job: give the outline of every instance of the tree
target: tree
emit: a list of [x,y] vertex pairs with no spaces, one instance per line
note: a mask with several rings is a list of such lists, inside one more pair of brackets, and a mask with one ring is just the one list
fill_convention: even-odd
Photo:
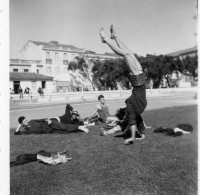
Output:
[[87,64],[85,59],[83,58],[85,57],[81,57],[77,56],[76,58],[75,56],[75,60],[70,62],[68,68],[68,70],[77,71],[83,76],[83,78],[87,79],[90,82],[92,86],[92,88],[94,88],[94,84],[93,83],[90,69],[88,64]]
[[198,66],[198,59],[197,55],[193,57],[188,56],[182,60],[184,69],[183,73],[190,76],[197,77],[198,77],[198,70],[197,72]]
[[99,90],[103,90],[103,88],[105,85],[105,77],[104,79],[102,68],[103,70],[103,62],[99,60],[95,60],[94,62],[93,60],[92,74],[93,72],[93,79],[94,83],[98,89]]
[[[153,83],[153,88],[159,88],[163,81],[165,78],[169,87],[172,85],[172,81],[171,77],[174,72],[177,76],[178,78],[178,73],[183,71],[183,65],[180,59],[175,59],[171,56],[161,55],[157,55],[159,56],[147,54],[146,57],[140,57],[139,60],[143,68],[146,73],[147,81],[147,83],[151,81],[152,79]],[[174,82],[173,80],[173,84],[174,86]]]
[[99,61],[94,61],[94,65],[92,69],[93,74],[94,78],[98,84],[98,88],[103,88],[105,89],[110,88],[112,89],[117,88],[117,83],[119,83],[126,88],[129,88],[130,87],[129,82],[127,77],[129,72],[128,69],[127,65],[125,63],[124,59],[123,59],[117,58],[119,59],[114,59],[106,60],[103,62]]

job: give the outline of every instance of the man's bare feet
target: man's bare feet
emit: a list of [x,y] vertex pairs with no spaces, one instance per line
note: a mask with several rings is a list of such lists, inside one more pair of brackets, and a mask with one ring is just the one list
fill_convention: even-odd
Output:
[[113,39],[117,38],[116,37],[116,35],[113,25],[111,25],[110,30],[111,34],[110,38]]
[[141,134],[140,137],[136,137],[136,140],[141,140],[145,139],[145,134]]
[[129,139],[125,139],[124,142],[125,145],[129,145],[134,143],[134,139],[132,138],[127,138]]
[[105,41],[107,38],[103,30],[103,28],[101,28],[99,34],[100,32],[100,36],[101,38],[103,43],[106,43],[106,41]]

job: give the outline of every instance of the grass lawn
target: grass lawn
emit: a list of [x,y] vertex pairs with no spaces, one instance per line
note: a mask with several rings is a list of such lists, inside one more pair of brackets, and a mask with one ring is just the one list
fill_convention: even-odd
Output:
[[[14,136],[14,129],[11,129],[10,142],[10,155],[11,161],[15,159],[17,155],[29,153],[35,153],[42,149],[48,151],[59,151],[68,150],[71,154],[72,160],[64,164],[54,166],[46,165],[36,162],[10,168],[10,188],[11,194],[24,195],[37,195],[41,194],[54,195],[67,195],[82,194],[88,195],[105,194],[122,195],[165,194],[173,195],[176,194],[197,194],[197,105],[192,106],[166,108],[161,110],[147,111],[143,114],[146,124],[152,126],[152,129],[148,129],[146,133],[146,139],[141,141],[136,141],[133,145],[125,146],[122,138],[117,138],[112,135],[100,137],[98,127],[90,127],[90,134],[79,133],[60,135],[28,135]],[[180,123],[189,123],[194,127],[194,131],[190,134],[179,137],[171,137],[160,134],[153,133],[153,130],[159,126],[173,128]]]

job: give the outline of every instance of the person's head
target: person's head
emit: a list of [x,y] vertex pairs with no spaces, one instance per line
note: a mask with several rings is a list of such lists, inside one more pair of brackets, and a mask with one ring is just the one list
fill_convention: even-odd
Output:
[[99,95],[98,97],[98,101],[103,104],[105,103],[105,99],[103,95]]
[[20,116],[18,119],[19,124],[23,125],[24,126],[28,126],[29,125],[29,121],[23,116]]
[[127,107],[123,108],[119,108],[116,113],[115,116],[120,120],[121,120],[125,118],[127,114]]

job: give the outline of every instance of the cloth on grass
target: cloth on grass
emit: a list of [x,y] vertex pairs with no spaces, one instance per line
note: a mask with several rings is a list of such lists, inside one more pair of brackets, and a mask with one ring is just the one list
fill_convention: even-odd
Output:
[[15,161],[10,162],[10,167],[16,166],[29,163],[32,162],[37,161],[41,162],[45,164],[56,165],[61,163],[65,163],[72,159],[67,151],[61,152],[56,152],[58,153],[53,152],[49,152],[42,150],[37,153],[33,154],[30,153],[17,156]]
[[180,136],[184,134],[188,134],[192,132],[193,130],[193,129],[192,125],[188,124],[178,124],[174,129],[170,128],[165,128],[161,127],[157,128],[152,132],[157,133],[163,133],[168,136],[171,136],[175,137]]

